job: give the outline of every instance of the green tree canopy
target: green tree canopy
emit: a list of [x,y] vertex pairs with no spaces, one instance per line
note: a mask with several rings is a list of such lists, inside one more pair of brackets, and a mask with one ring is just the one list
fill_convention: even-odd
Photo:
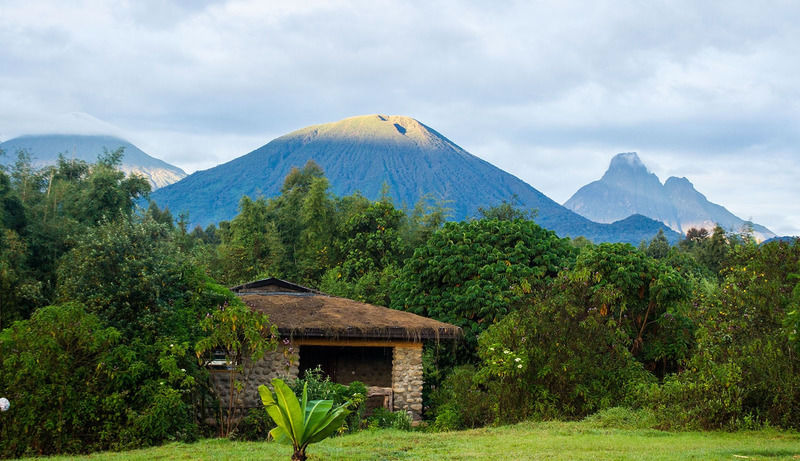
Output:
[[649,257],[629,244],[611,244],[606,243],[595,246],[585,247],[578,256],[574,269],[568,276],[575,281],[583,283],[590,287],[590,294],[586,301],[603,316],[613,316],[625,332],[629,342],[628,347],[635,356],[644,362],[669,362],[669,366],[675,367],[678,361],[687,355],[691,336],[686,319],[691,286],[688,280],[670,266]]
[[523,286],[530,290],[530,283],[537,284],[557,274],[560,269],[569,264],[573,249],[567,240],[558,238],[553,232],[542,228],[530,221],[519,219],[508,221],[482,219],[468,222],[448,223],[438,231],[408,259],[392,287],[391,302],[393,308],[406,310],[460,326],[464,331],[468,346],[473,352],[478,334],[505,316],[520,297],[513,288]]

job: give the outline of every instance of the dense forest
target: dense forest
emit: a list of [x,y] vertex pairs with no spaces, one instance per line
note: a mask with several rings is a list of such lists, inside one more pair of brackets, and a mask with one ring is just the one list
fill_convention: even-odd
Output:
[[322,170],[312,162],[291,171],[276,198],[243,197],[236,218],[203,228],[188,229],[189,216],[173,214],[148,201],[149,183],[118,172],[122,151],[102,155],[95,164],[61,158],[57,165],[36,170],[22,151],[13,166],[0,172],[0,397],[9,398],[11,410],[0,414],[0,456],[129,448],[214,435],[220,411],[203,362],[219,346],[237,355],[256,356],[280,340],[264,316],[251,312],[225,287],[271,276],[310,286],[326,293],[405,310],[460,326],[465,339],[456,345],[427,343],[424,354],[426,415],[429,430],[450,430],[531,419],[576,419],[616,406],[648,415],[660,429],[734,429],[770,426],[800,429],[800,244],[781,240],[758,246],[751,236],[693,229],[674,247],[660,234],[636,247],[626,244],[595,244],[583,238],[565,239],[537,225],[534,217],[507,204],[481,209],[473,219],[449,223],[447,207],[426,200],[409,209],[395,207],[388,190],[375,202],[358,194],[334,197]]

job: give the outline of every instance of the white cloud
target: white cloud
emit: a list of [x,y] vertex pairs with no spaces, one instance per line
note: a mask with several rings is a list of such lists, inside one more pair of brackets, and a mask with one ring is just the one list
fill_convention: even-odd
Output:
[[[268,2],[250,1],[205,2],[7,0],[0,9],[0,138],[36,131],[103,128],[100,122],[77,124],[56,114],[85,113],[104,121],[145,149],[190,171],[239,156],[280,134],[308,125],[366,113],[390,113],[414,116],[469,150],[524,179],[561,203],[583,184],[600,176],[612,155],[634,149],[666,169],[696,181],[697,187],[742,217],[752,216],[778,232],[800,233],[800,210],[794,209],[793,180],[799,174],[796,146],[800,144],[800,62],[795,58],[800,29],[795,24],[800,7],[790,4],[765,6],[751,2],[702,3],[538,2],[487,3],[447,1],[411,3],[363,1]],[[748,182],[759,185],[752,191],[740,186]],[[781,155],[779,171],[771,161]],[[736,167],[747,163],[744,176]]]

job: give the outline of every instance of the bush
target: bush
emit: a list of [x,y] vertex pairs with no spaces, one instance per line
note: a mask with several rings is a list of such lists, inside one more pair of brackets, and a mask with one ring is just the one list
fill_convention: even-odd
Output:
[[734,363],[716,364],[712,363],[688,370],[680,375],[667,377],[661,385],[653,385],[644,388],[643,401],[647,403],[654,413],[660,429],[676,430],[681,429],[695,430],[702,429],[726,429],[733,430],[739,428],[739,420],[742,413],[742,370]]
[[367,425],[369,429],[389,428],[407,431],[411,430],[411,419],[407,412],[401,411],[393,412],[381,407],[374,410],[371,416],[367,418]]
[[191,408],[183,401],[180,391],[168,386],[160,385],[158,389],[151,390],[153,395],[148,399],[150,403],[133,421],[132,426],[121,439],[125,442],[126,446],[152,445],[167,441],[175,441],[192,442],[198,438],[199,431],[191,416]]
[[230,437],[235,440],[254,441],[262,441],[268,439],[270,430],[275,427],[275,423],[268,414],[265,407],[251,408],[240,422],[234,433]]
[[296,395],[302,395],[303,388],[307,383],[307,390],[308,400],[332,400],[334,407],[350,402],[348,409],[351,413],[347,417],[343,426],[343,432],[354,432],[360,429],[366,410],[366,402],[367,388],[362,382],[355,381],[347,385],[332,382],[329,377],[325,375],[320,368],[306,370],[303,377],[291,382],[290,387]]
[[665,380],[663,386],[653,386],[645,391],[643,402],[654,410],[662,427],[678,428],[727,429],[749,428],[767,425],[795,429],[800,428],[800,360],[792,335],[793,329],[787,316],[796,306],[793,294],[796,283],[792,276],[800,263],[800,246],[774,242],[762,246],[742,245],[735,247],[727,259],[731,265],[719,272],[723,279],[719,287],[709,287],[695,294],[693,316],[697,326],[697,353],[684,364],[684,371]]
[[444,432],[458,430],[464,427],[461,419],[459,411],[452,407],[446,405],[439,410],[434,423],[430,426],[430,430],[434,432]]
[[579,418],[606,408],[632,401],[636,387],[640,384],[654,381],[654,377],[636,360],[629,350],[633,340],[608,312],[596,308],[586,300],[586,291],[593,289],[590,284],[576,283],[565,276],[560,278],[558,283],[538,294],[497,324],[491,326],[479,339],[479,354],[482,360],[476,378],[487,391],[488,400],[492,402],[490,419],[497,423],[517,422],[531,417],[543,419],[558,418]]
[[432,413],[435,418],[433,430],[454,430],[464,428],[471,428],[484,426],[492,421],[491,412],[491,403],[486,392],[479,387],[475,380],[476,370],[473,365],[465,365],[454,368],[444,380],[441,386],[431,394]]
[[113,372],[107,365],[112,351],[120,340],[120,333],[112,328],[105,328],[96,316],[87,313],[81,304],[72,303],[41,308],[29,320],[16,322],[0,334],[0,394],[11,401],[11,410],[0,415],[0,455],[8,457],[27,455],[42,455],[66,452],[83,452],[111,447],[119,437],[118,428],[126,424],[125,391],[114,392]]

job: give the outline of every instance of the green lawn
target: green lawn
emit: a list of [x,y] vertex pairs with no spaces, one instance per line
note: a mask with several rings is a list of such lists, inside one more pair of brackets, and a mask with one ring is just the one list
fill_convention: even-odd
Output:
[[[446,433],[405,432],[390,430],[366,431],[325,441],[311,446],[308,451],[310,460],[386,460],[504,459],[586,460],[590,459],[613,460],[800,460],[800,434],[778,431],[726,432],[665,432],[653,430],[631,430],[599,428],[585,422],[547,422],[543,423],[522,423],[517,425]],[[291,447],[275,443],[235,442],[210,438],[193,444],[171,444],[155,448],[118,453],[104,453],[81,457],[60,457],[51,459],[128,460],[290,460]]]

